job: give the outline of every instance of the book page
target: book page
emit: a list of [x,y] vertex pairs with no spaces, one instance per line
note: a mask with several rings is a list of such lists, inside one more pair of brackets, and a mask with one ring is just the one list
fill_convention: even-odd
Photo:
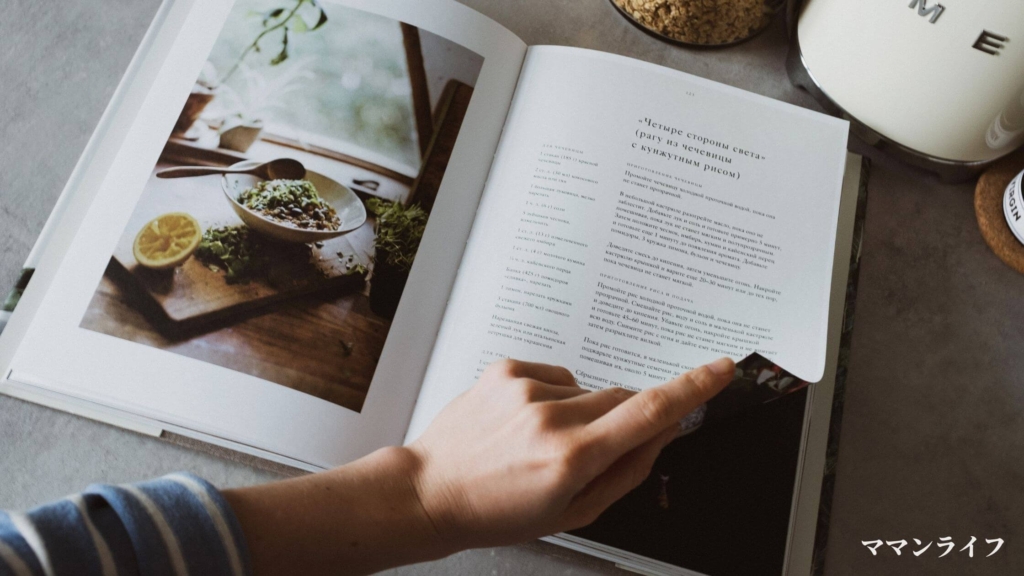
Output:
[[[68,408],[76,403],[103,408],[89,412],[109,421],[137,421],[266,455],[279,455],[309,469],[337,465],[403,439],[514,91],[527,46],[502,27],[454,1],[292,0],[168,0],[118,107],[94,137],[96,148],[53,240],[3,341],[0,390]],[[165,172],[193,165],[244,168],[282,159],[302,162],[305,175],[241,175],[168,178]],[[412,244],[422,236],[418,251],[395,251],[382,237]],[[384,221],[414,223],[381,231]]]
[[504,356],[568,366],[581,386],[594,389],[613,385],[639,391],[724,355],[738,360],[756,351],[806,381],[818,381],[823,375],[835,235],[846,152],[846,122],[656,66],[602,53],[560,47],[531,47],[512,108],[409,435],[415,438],[439,407],[472,383],[486,365]]

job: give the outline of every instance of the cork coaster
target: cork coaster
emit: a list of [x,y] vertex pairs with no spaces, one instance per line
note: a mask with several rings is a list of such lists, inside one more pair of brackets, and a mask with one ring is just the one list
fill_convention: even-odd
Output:
[[988,245],[999,258],[1012,268],[1024,275],[1024,245],[1014,236],[1005,219],[1003,208],[1003,195],[1009,183],[1024,167],[1024,152],[1018,152],[996,163],[982,174],[976,186],[974,204],[978,224],[982,235]]

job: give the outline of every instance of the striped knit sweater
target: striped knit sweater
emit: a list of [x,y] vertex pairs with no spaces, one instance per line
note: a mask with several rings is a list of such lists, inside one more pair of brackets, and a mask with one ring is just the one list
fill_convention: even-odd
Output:
[[211,484],[191,474],[177,473],[134,485],[92,485],[82,493],[34,509],[26,513],[0,512],[0,576],[125,575],[222,575],[241,576],[250,574],[247,549],[237,520],[224,498]]

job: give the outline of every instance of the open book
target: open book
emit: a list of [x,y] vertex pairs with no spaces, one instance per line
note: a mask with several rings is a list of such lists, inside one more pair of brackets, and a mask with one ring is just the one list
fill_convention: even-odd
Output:
[[[860,159],[846,153],[846,122],[644,62],[582,49],[527,45],[499,25],[449,0],[165,0],[43,233],[34,275],[0,341],[0,391],[141,432],[188,438],[303,470],[317,471],[417,437],[446,403],[472,385],[483,367],[502,356],[565,365],[583,387],[644,389],[722,355],[767,357],[729,396],[731,404],[755,403],[728,418],[706,422],[667,451],[649,481],[590,528],[551,540],[647,573],[806,574],[811,566],[861,178]],[[301,161],[305,177],[239,174],[167,179],[165,170],[194,165],[246,169],[283,157]]]

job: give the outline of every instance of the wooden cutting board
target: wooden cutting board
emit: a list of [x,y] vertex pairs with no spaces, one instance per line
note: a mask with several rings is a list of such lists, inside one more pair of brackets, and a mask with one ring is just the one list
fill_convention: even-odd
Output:
[[[323,243],[322,247],[306,245],[282,245],[272,250],[271,264],[265,279],[253,280],[247,283],[227,284],[224,271],[212,269],[194,256],[172,271],[155,271],[139,266],[131,252],[134,239],[140,229],[150,220],[164,213],[182,211],[194,216],[203,228],[241,224],[220,188],[220,176],[174,179],[158,179],[151,175],[141,198],[114,251],[108,271],[138,298],[132,298],[165,329],[188,328],[219,320],[223,321],[237,314],[284,300],[317,292],[332,291],[344,293],[364,289],[364,275],[350,273],[346,266],[349,254],[354,257],[351,264],[370,265],[374,235],[371,222],[348,234]],[[154,172],[167,166],[158,164]]]

